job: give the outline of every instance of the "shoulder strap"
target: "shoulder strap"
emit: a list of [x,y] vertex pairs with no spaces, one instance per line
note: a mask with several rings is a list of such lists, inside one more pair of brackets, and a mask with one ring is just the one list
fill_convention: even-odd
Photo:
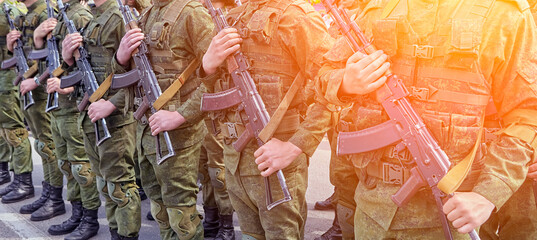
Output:
[[172,23],[176,22],[176,21],[182,12],[182,10],[193,0],[174,0],[168,7],[162,17],[164,22]]

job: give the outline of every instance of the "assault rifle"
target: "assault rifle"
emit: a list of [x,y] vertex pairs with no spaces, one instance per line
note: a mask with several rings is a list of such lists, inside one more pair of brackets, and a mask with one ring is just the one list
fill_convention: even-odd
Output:
[[[386,74],[387,80],[385,84],[375,92],[377,99],[382,105],[391,120],[376,126],[356,132],[343,132],[338,135],[337,154],[342,155],[361,153],[378,149],[397,143],[395,148],[396,156],[408,149],[415,166],[410,170],[411,176],[391,198],[400,207],[406,205],[413,195],[417,193],[420,188],[427,186],[432,190],[436,203],[446,239],[453,239],[446,216],[443,213],[443,204],[442,199],[452,197],[442,192],[438,187],[438,183],[447,173],[451,166],[451,162],[446,154],[439,146],[419,115],[413,108],[407,98],[409,94],[401,79],[388,70]],[[371,55],[377,50],[368,40],[357,24],[349,18],[345,11],[337,8],[333,0],[322,0],[323,4],[332,17],[354,52],[361,51]],[[468,234],[473,239],[480,239],[474,230]]]
[[[17,39],[17,40],[13,50],[15,56],[2,62],[1,67],[3,69],[7,69],[16,66],[17,76],[13,82],[15,86],[19,85],[22,80],[32,77],[37,72],[37,68],[31,70],[28,65],[25,53],[23,47],[23,43],[21,39]],[[32,90],[23,95],[23,104],[24,110],[26,110],[35,103],[33,97]],[[6,17],[11,31],[16,30],[13,20],[10,16],[11,10],[5,2],[3,5]]]
[[[235,87],[228,90],[212,94],[204,94],[202,98],[202,111],[214,111],[221,110],[237,106],[240,111],[246,114],[248,120],[244,123],[246,130],[233,144],[234,149],[240,153],[254,137],[260,147],[265,143],[259,138],[259,134],[264,127],[268,124],[270,117],[266,109],[263,101],[256,88],[255,83],[248,70],[249,68],[247,61],[241,51],[237,51],[231,56],[227,58],[228,71],[232,78]],[[277,176],[279,183],[284,195],[284,198],[275,202],[273,200],[269,179],[264,177],[267,205],[267,209],[269,210],[280,204],[291,200],[291,196],[288,189],[283,172],[279,169]],[[204,4],[211,16],[218,32],[226,28],[230,27],[221,9],[215,9],[212,4],[211,0],[205,0]]]
[[[136,84],[136,94],[139,96],[143,96],[143,101],[134,114],[134,117],[138,120],[142,119],[149,108],[153,114],[158,111],[153,105],[154,103],[162,94],[157,78],[151,66],[151,64],[147,56],[148,50],[145,42],[143,42],[132,55],[132,57],[136,65],[136,68],[124,74],[115,74],[112,80],[111,88],[114,89],[129,87]],[[156,146],[156,153],[157,163],[160,164],[170,157],[175,155],[169,134],[167,131],[162,133],[165,141],[168,153],[167,155],[163,156],[160,143],[160,134],[155,136]],[[138,28],[136,21],[132,14],[130,7],[123,4],[121,0],[117,0],[119,7],[119,9],[122,14],[126,29]]]
[[[91,66],[88,60],[89,56],[86,50],[83,46],[79,46],[77,51],[74,54],[77,66],[79,70],[67,76],[61,78],[60,88],[65,88],[73,86],[78,84],[81,85],[84,92],[84,96],[82,100],[78,105],[78,111],[84,111],[89,103],[90,96],[98,89],[99,85],[94,74]],[[106,140],[111,137],[107,125],[105,117],[94,123],[97,147]],[[66,11],[69,7],[68,3],[64,5],[62,0],[58,0],[57,3],[67,28],[69,34],[77,33],[77,30],[73,22],[68,17]],[[103,134],[100,133],[102,129]]]
[[[45,49],[32,51],[28,56],[29,59],[34,60],[42,60],[46,58],[47,62],[47,70],[37,79],[41,83],[45,83],[48,78],[53,75],[54,70],[60,67],[60,63],[59,52],[57,44],[57,39],[50,33],[47,38],[47,48]],[[46,112],[48,112],[58,108],[58,92],[48,94],[46,108]],[[48,18],[56,18],[54,9],[49,0],[45,0],[47,7],[47,12]]]

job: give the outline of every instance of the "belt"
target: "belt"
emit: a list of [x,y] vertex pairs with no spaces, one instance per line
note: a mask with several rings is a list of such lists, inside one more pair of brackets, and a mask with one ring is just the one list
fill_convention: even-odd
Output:
[[[275,132],[275,134],[284,133],[291,133],[295,131],[299,128],[300,122],[300,115],[295,112],[290,113],[288,112],[283,118],[281,122]],[[224,122],[220,124],[221,133],[222,133],[224,137],[229,138],[235,139],[240,137],[245,130],[245,126],[240,122]]]

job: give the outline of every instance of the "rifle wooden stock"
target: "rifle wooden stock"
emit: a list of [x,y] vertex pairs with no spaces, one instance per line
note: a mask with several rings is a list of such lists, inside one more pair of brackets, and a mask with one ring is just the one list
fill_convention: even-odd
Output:
[[31,78],[35,76],[38,72],[38,66],[36,62],[35,64],[33,64],[25,73],[24,71],[23,78],[26,79]]
[[89,97],[88,93],[84,93],[84,96],[80,103],[77,105],[78,111],[81,112],[85,110],[89,103]]
[[212,111],[223,110],[237,105],[241,103],[241,98],[239,89],[236,87],[230,89],[216,93],[204,93],[202,97],[201,107],[201,111],[207,112],[208,111]]

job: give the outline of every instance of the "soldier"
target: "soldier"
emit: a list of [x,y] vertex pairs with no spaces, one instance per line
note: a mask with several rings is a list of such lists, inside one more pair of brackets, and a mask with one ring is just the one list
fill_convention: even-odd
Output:
[[[217,69],[229,55],[241,48],[251,64],[250,71],[269,114],[273,114],[291,85],[295,80],[302,90],[295,95],[271,141],[282,155],[290,155],[298,160],[283,170],[292,197],[291,201],[279,205],[268,211],[265,195],[263,176],[268,176],[263,168],[257,169],[254,160],[254,154],[259,157],[261,149],[255,141],[251,141],[242,152],[237,152],[231,144],[241,135],[244,126],[236,108],[225,111],[221,120],[224,137],[224,161],[226,168],[226,183],[232,204],[237,213],[242,232],[243,238],[268,239],[302,239],[304,235],[304,228],[307,212],[305,197],[307,181],[307,162],[327,130],[330,117],[321,105],[310,106],[311,117],[326,121],[315,124],[316,130],[312,131],[300,125],[302,117],[308,107],[307,96],[301,91],[305,89],[305,79],[312,79],[317,73],[322,54],[331,46],[332,40],[328,33],[321,17],[310,5],[303,1],[262,1],[254,0],[232,10],[227,14],[228,22],[235,27],[222,30],[213,39],[202,64],[204,73],[218,75]],[[216,83],[207,82],[209,90],[214,85],[224,90],[229,89],[233,84],[228,77]],[[272,191],[276,197],[282,195],[276,176],[270,176]],[[290,147],[281,145],[282,141],[288,140],[296,144]],[[298,73],[303,76],[294,80]],[[242,36],[238,33],[249,33]]]
[[[43,190],[40,198],[30,204],[21,207],[20,212],[24,214],[32,214],[30,219],[33,221],[42,221],[65,213],[65,207],[62,196],[63,182],[63,176],[59,169],[54,152],[55,147],[52,138],[50,122],[50,114],[45,112],[47,95],[44,86],[40,86],[36,78],[23,80],[20,84],[20,90],[21,94],[25,94],[31,90],[36,104],[23,111],[24,115],[35,138],[34,146],[37,152],[42,157],[44,175]],[[28,54],[33,47],[33,37],[34,31],[41,23],[47,19],[46,8],[46,3],[42,0],[29,0],[24,2],[29,12],[25,15],[24,20],[19,28],[23,30],[22,35],[25,51]],[[26,175],[21,175],[19,190],[15,190],[1,198],[3,203],[15,202],[33,196],[33,188],[30,174]],[[11,31],[8,35],[7,48],[12,51],[15,40],[21,36],[21,33],[17,31]],[[45,65],[43,61],[38,61],[38,67],[40,73],[44,71]]]
[[[151,213],[159,224],[161,239],[203,239],[203,231],[200,215],[196,209],[198,168],[201,144],[206,132],[200,107],[201,95],[205,88],[201,86],[201,79],[197,76],[190,76],[184,84],[160,110],[150,116],[148,111],[139,123],[137,134],[139,134],[138,147],[142,184],[151,201]],[[122,40],[113,65],[118,73],[128,69],[132,52],[140,45],[145,33],[149,34],[146,42],[149,49],[148,56],[161,89],[165,91],[187,67],[194,59],[200,62],[208,47],[213,29],[211,18],[199,2],[187,0],[153,0],[153,6],[146,10],[139,21],[140,28],[129,30]],[[171,157],[159,165],[156,158],[155,135],[168,130],[176,156]],[[165,144],[162,137],[160,143]]]
[[[70,94],[74,91],[73,87],[64,89],[60,88],[60,78],[54,77],[47,80],[47,90],[48,94],[59,93],[58,102],[59,107],[51,112],[52,136],[56,146],[55,152],[58,159],[58,166],[67,179],[67,199],[72,205],[72,216],[61,224],[51,226],[47,231],[52,235],[60,235],[74,232],[65,238],[69,240],[80,239],[88,239],[97,234],[99,227],[97,219],[97,211],[101,204],[96,186],[95,175],[92,171],[89,160],[84,149],[84,145],[77,121],[80,114],[76,106],[76,102],[70,99]],[[58,19],[50,18],[45,21],[35,30],[34,39],[34,44],[37,49],[46,47],[46,38],[48,34],[54,35],[59,44],[67,33],[63,16],[59,15]],[[78,29],[83,28],[93,17],[85,4],[77,0],[69,1],[67,12],[69,19],[73,21]]]
[[[14,171],[16,180],[23,175],[31,174],[33,168],[31,158],[31,149],[27,131],[23,122],[23,115],[19,105],[19,95],[18,88],[12,83],[16,76],[13,70],[10,69],[6,70],[0,70],[0,130],[1,140],[0,175],[0,185],[11,182],[8,165],[8,162],[11,162],[11,167]],[[5,15],[3,7],[0,11],[0,47],[1,45],[0,59],[3,61],[10,58],[6,44],[6,36],[10,30]],[[15,188],[17,181],[13,181],[10,185],[0,190],[0,197],[5,195]],[[13,18],[23,14],[17,7],[11,7]]]
[[[90,104],[88,108],[80,114],[79,121],[82,125],[85,150],[89,157],[93,172],[96,174],[97,188],[106,201],[105,205],[107,218],[112,239],[137,239],[139,230],[141,226],[141,202],[135,181],[133,154],[135,149],[135,127],[132,110],[127,101],[125,89],[119,90],[108,90],[101,99]],[[71,65],[76,64],[73,55],[74,51],[82,44],[91,56],[89,60],[97,81],[102,85],[107,76],[112,73],[110,62],[119,46],[121,38],[125,32],[122,18],[116,0],[97,0],[92,10],[93,18],[85,27],[83,36],[77,33],[67,35],[62,43],[62,56],[66,64]],[[96,135],[93,123],[104,118],[106,119],[111,137],[103,142],[97,147],[96,143]]]
[[[343,106],[354,102],[353,108],[355,116],[351,130],[359,130],[382,123],[388,119],[378,102],[370,94],[386,82],[385,72],[392,66],[393,72],[401,78],[409,91],[412,105],[418,112],[453,164],[457,163],[469,153],[476,144],[481,127],[486,106],[491,95],[505,128],[500,131],[499,139],[490,144],[483,159],[477,159],[475,165],[482,165],[480,175],[466,184],[469,188],[461,189],[444,204],[443,211],[453,226],[452,231],[456,238],[465,238],[461,233],[467,233],[485,222],[493,210],[499,210],[521,185],[535,149],[535,123],[523,119],[536,119],[537,87],[535,83],[535,30],[525,1],[448,1],[444,2],[412,1],[371,1],[355,21],[364,29],[368,37],[375,39],[373,44],[386,52],[378,51],[368,56],[359,52],[353,54],[343,38],[338,40],[333,49],[325,55],[325,63],[319,73],[322,91],[330,102]],[[376,238],[441,238],[443,234],[436,207],[430,191],[419,191],[404,208],[398,208],[389,197],[400,188],[405,179],[401,177],[391,181],[382,179],[385,167],[379,168],[380,164],[399,167],[409,159],[394,153],[393,145],[379,150],[353,155],[351,160],[361,178],[354,195],[357,205],[355,216],[355,237],[361,239]]]

